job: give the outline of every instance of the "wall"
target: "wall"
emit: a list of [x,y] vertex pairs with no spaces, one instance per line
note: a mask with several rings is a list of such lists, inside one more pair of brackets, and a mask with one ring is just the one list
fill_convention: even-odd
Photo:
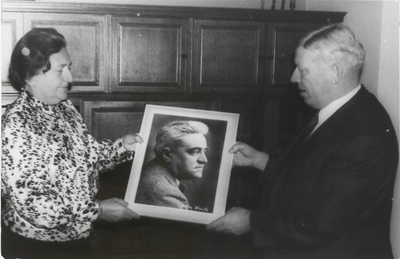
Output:
[[[399,53],[399,6],[398,1],[387,0],[385,1],[374,1],[308,0],[307,5],[307,10],[330,11],[347,11],[348,13],[345,17],[344,23],[353,29],[360,41],[364,44],[367,54],[362,81],[370,91],[374,93],[386,108],[390,115],[397,132],[398,137],[400,125],[399,118]],[[391,239],[395,258],[400,258],[400,174],[398,169],[395,191],[391,228]]]
[[[381,50],[379,76],[379,85],[384,87],[378,87],[378,98],[385,104],[387,109],[392,113],[392,120],[395,125],[400,125],[399,117],[400,109],[398,104],[399,102],[399,63],[394,61],[399,60],[399,15],[398,2],[397,7],[392,4],[395,2],[384,2],[383,7],[382,31],[381,42]],[[396,258],[400,258],[400,168],[396,179],[395,200],[392,216],[392,243],[396,245],[395,250]]]

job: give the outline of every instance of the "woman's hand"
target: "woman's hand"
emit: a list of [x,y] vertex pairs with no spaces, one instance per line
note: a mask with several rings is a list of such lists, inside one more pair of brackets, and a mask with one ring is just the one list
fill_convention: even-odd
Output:
[[249,166],[257,168],[260,170],[264,170],[267,164],[269,159],[269,155],[263,152],[260,152],[256,150],[252,147],[244,143],[242,143],[238,142],[230,148],[229,153],[234,154],[234,158],[233,160],[234,166]]
[[122,138],[122,142],[126,150],[131,152],[136,151],[137,142],[138,143],[143,143],[143,139],[137,134],[127,134],[129,135],[124,135]]
[[103,220],[109,222],[119,222],[134,219],[139,219],[140,217],[138,214],[128,208],[128,203],[125,201],[121,199],[117,198],[112,198],[110,199],[104,200],[100,202],[100,206],[102,211],[101,216],[101,220]]

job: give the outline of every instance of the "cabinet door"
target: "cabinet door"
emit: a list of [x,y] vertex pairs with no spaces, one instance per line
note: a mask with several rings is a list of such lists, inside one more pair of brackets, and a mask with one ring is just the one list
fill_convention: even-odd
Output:
[[54,14],[42,13],[36,13],[34,14],[25,14],[24,19],[25,23],[24,27],[26,32],[35,27],[53,27],[65,37],[67,42],[67,49],[70,55],[72,62],[72,73],[74,80],[72,86],[71,92],[104,92],[109,84],[109,70],[110,70],[107,53],[108,53],[108,39],[106,27],[106,17],[97,15]]
[[183,92],[186,90],[187,78],[187,72],[189,53],[188,42],[189,28],[187,19],[163,19],[131,17],[113,17],[112,20],[112,89],[113,92]]
[[263,69],[265,60],[264,51],[264,23],[260,22],[236,21],[198,20],[194,20],[193,44],[193,92],[254,92],[263,86]]
[[108,138],[112,140],[116,140],[126,134],[139,133],[145,109],[146,104],[162,105],[198,109],[207,109],[210,105],[205,101],[183,102],[177,101],[163,102],[123,101],[82,101],[81,107],[83,107],[82,112],[85,122],[90,132],[97,140],[101,140],[103,138]]
[[292,23],[271,23],[268,27],[268,39],[267,46],[268,52],[267,56],[270,61],[267,65],[268,81],[268,86],[275,85],[273,86],[287,85],[290,81],[291,76],[295,68],[294,59],[295,51],[300,39],[309,31],[320,25],[321,24],[308,24],[300,23],[296,24]]
[[8,79],[8,71],[12,52],[18,40],[22,37],[23,33],[23,15],[20,13],[7,13],[3,12],[2,15],[2,22],[1,33],[2,35],[1,40],[2,50],[1,54],[2,70],[2,93],[17,93],[17,90],[12,87]]

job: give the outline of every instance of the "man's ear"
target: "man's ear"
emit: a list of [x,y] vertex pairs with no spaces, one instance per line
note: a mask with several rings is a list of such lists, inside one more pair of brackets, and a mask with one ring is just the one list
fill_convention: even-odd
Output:
[[342,80],[343,76],[343,68],[341,64],[336,62],[334,63],[333,63],[331,67],[332,75],[332,83],[336,85]]
[[162,154],[163,160],[167,163],[169,163],[171,160],[171,152],[169,148],[165,148],[162,150]]

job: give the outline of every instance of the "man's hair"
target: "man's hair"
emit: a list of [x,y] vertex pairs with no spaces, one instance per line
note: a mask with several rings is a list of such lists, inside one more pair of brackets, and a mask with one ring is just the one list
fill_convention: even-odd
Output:
[[44,73],[51,69],[50,56],[55,53],[58,53],[61,49],[66,47],[66,42],[64,36],[52,28],[34,28],[23,36],[18,42],[15,47],[12,54],[9,70],[9,79],[14,88],[20,91],[26,84],[26,80],[28,80],[42,71]]
[[341,24],[333,24],[321,28],[311,32],[301,39],[299,46],[301,46],[305,49],[315,51],[321,55],[317,55],[323,62],[333,61],[337,61],[344,63],[360,77],[363,68],[365,57],[365,51],[363,45],[357,40],[353,31],[348,27]]
[[205,137],[208,133],[209,129],[207,125],[201,122],[197,121],[174,121],[165,126],[158,131],[156,138],[156,144],[154,148],[154,151],[157,157],[160,157],[164,148],[175,149],[182,145],[182,137],[183,137],[189,134],[203,134]]

